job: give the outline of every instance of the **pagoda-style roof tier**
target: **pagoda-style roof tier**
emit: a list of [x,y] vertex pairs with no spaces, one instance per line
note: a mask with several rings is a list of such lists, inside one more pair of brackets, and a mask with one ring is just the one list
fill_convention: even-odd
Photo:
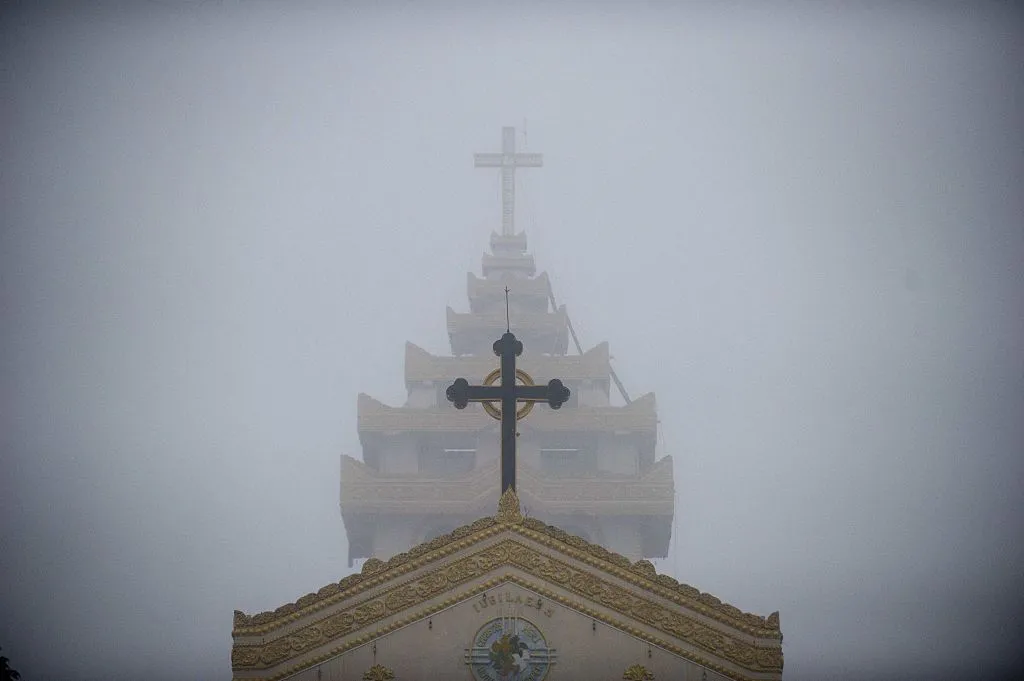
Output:
[[[366,434],[431,433],[475,433],[484,431],[493,426],[494,421],[486,416],[479,405],[473,404],[460,411],[447,404],[431,408],[391,407],[365,394],[358,396],[358,428],[361,440]],[[636,433],[653,438],[657,428],[656,403],[654,393],[649,393],[624,406],[564,408],[556,411],[544,405],[538,405],[529,416],[529,430],[537,432],[577,432],[627,434]]]
[[[509,326],[504,312],[490,314],[458,313],[448,306],[447,311],[447,324],[453,355],[482,354],[491,355],[491,347],[494,340],[502,336]],[[566,309],[563,304],[555,313],[517,313],[513,325],[515,334],[528,347],[535,351],[553,354],[565,354],[568,348],[568,330]]]
[[[493,355],[470,355],[458,357],[434,355],[412,343],[407,342],[405,356],[405,378],[407,389],[417,383],[451,381],[459,377],[466,377],[472,382],[478,382],[499,366],[499,358]],[[608,383],[610,374],[609,347],[606,341],[580,355],[532,355],[526,352],[516,363],[538,382],[545,382],[553,378],[569,381],[591,380]]]
[[527,249],[527,236],[525,231],[509,236],[500,234],[492,231],[490,237],[490,246],[492,253],[501,254],[513,253],[518,254],[525,253]]
[[473,273],[467,274],[467,289],[471,312],[476,313],[484,312],[498,308],[504,310],[505,286],[510,287],[509,296],[512,303],[533,312],[545,312],[548,308],[550,285],[548,276],[545,272],[534,278],[494,279],[479,278]]
[[485,277],[501,272],[510,272],[531,277],[535,275],[536,269],[534,258],[531,254],[518,254],[514,255],[502,253],[494,254],[484,253],[482,259],[482,272]]
[[[674,510],[673,460],[667,456],[654,463],[643,475],[636,477],[619,476],[578,478],[553,478],[520,461],[517,470],[520,495],[531,511],[542,515],[573,514],[655,517],[672,518]],[[455,514],[476,513],[492,504],[499,487],[499,463],[495,461],[462,476],[450,477],[402,477],[383,475],[369,466],[345,455],[342,459],[341,490],[341,506],[343,515],[371,512],[378,513]]]

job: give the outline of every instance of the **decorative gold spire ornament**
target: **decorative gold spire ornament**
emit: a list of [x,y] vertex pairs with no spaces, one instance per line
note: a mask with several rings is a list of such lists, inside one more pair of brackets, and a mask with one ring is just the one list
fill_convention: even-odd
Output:
[[378,664],[375,664],[367,671],[363,673],[362,677],[363,681],[392,681],[395,679],[395,675],[391,669]]
[[502,495],[499,501],[497,514],[495,518],[499,523],[514,524],[522,524],[524,517],[520,508],[518,497],[513,487],[508,487]]
[[629,667],[624,671],[622,679],[625,681],[655,681],[655,677],[653,673],[641,665],[636,664]]

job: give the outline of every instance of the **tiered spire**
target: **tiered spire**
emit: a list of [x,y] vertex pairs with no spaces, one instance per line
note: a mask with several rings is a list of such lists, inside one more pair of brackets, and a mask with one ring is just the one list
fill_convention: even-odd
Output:
[[[517,441],[518,476],[524,483],[518,494],[532,514],[632,558],[665,556],[668,547],[674,504],[672,465],[668,457],[655,461],[657,418],[654,394],[645,395],[621,407],[611,405],[609,389],[614,379],[606,343],[586,351],[574,340],[578,354],[567,355],[571,330],[565,306],[556,306],[547,273],[538,273],[524,232],[514,233],[514,189],[503,193],[502,232],[490,235],[490,252],[483,255],[483,276],[467,274],[468,313],[446,309],[452,356],[435,356],[410,343],[406,347],[405,381],[409,396],[403,406],[388,406],[364,394],[358,400],[358,428],[363,451],[362,461],[343,456],[341,504],[352,559],[374,555],[389,556],[490,512],[498,494],[499,446],[490,422],[475,403],[458,412],[447,403],[445,390],[459,376],[478,383],[494,368],[494,339],[507,332],[505,286],[513,331],[525,347],[520,366],[540,384],[558,376],[572,394],[558,415],[545,408],[522,423]],[[504,133],[510,155],[477,155],[477,166],[501,168],[505,179],[517,168],[540,166],[540,155],[524,158],[514,150],[515,131],[509,127]]]

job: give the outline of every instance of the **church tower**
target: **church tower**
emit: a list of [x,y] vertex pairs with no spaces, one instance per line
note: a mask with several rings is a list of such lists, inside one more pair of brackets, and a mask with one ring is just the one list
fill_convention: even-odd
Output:
[[[612,371],[606,342],[583,353],[564,306],[557,307],[547,274],[538,274],[524,234],[514,232],[514,169],[541,165],[540,155],[515,153],[515,130],[506,127],[502,153],[477,155],[477,166],[501,168],[504,218],[483,259],[482,277],[468,274],[469,312],[447,311],[451,355],[435,356],[407,342],[404,372],[408,397],[403,407],[387,406],[366,395],[359,395],[358,428],[364,460],[342,457],[341,510],[349,540],[349,561],[366,558],[358,571],[271,611],[252,614],[234,611],[231,659],[234,681],[343,681],[356,678],[401,681],[425,678],[520,679],[632,679],[646,681],[782,681],[782,638],[778,611],[766,617],[749,613],[658,571],[647,558],[666,556],[671,533],[674,495],[671,458],[655,459],[657,419],[653,394],[630,400]],[[610,405],[612,382],[621,390],[625,406]]]
[[[478,383],[498,366],[491,345],[506,329],[506,311],[513,330],[526,347],[519,366],[539,384],[557,376],[570,388],[571,398],[557,414],[540,408],[518,425],[518,487],[524,513],[634,560],[667,556],[674,510],[673,464],[669,456],[656,460],[657,413],[653,393],[631,401],[612,372],[607,342],[583,351],[573,331],[565,305],[557,307],[548,273],[538,272],[524,232],[514,232],[515,168],[541,166],[541,155],[515,152],[515,128],[504,128],[502,153],[476,155],[476,166],[501,169],[503,208],[501,232],[490,235],[490,252],[483,254],[481,275],[467,274],[468,312],[446,309],[451,356],[436,356],[411,343],[406,343],[405,362],[406,403],[399,407],[388,406],[363,393],[358,397],[358,427],[363,460],[342,456],[340,506],[348,538],[350,563],[363,558],[393,556],[488,514],[499,497],[500,436],[498,423],[485,417],[480,403],[457,411],[446,401],[445,390],[459,376]],[[611,406],[611,382],[616,382],[627,404]]]

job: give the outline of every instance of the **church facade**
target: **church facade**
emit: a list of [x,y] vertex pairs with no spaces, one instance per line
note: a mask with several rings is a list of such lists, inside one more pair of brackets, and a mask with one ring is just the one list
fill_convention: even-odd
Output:
[[[235,681],[444,678],[483,681],[555,681],[580,679],[781,680],[783,658],[778,613],[765,617],[744,612],[656,570],[647,559],[667,556],[675,499],[670,457],[655,458],[657,418],[653,393],[631,401],[612,370],[606,342],[583,352],[564,307],[557,307],[547,274],[538,274],[523,233],[514,233],[514,167],[541,165],[539,154],[516,154],[514,130],[506,128],[502,154],[477,155],[478,166],[502,168],[504,201],[502,233],[491,236],[491,251],[483,257],[483,278],[468,274],[469,313],[447,312],[451,356],[435,356],[408,342],[405,360],[407,403],[395,408],[360,394],[357,412],[363,460],[342,457],[341,510],[349,541],[349,565],[364,559],[361,571],[268,613],[234,615],[232,666]],[[570,388],[569,402],[557,411],[541,406],[517,426],[518,482],[499,498],[500,435],[480,402],[455,410],[444,393],[456,378],[494,379],[497,362],[491,347],[510,322],[523,345],[520,382],[558,378]],[[611,405],[611,383],[616,383],[625,405]],[[570,336],[577,352],[569,355]]]
[[781,679],[783,663],[778,613],[763,617],[747,613],[665,575],[659,575],[648,560],[633,561],[538,520],[524,517],[513,490],[502,496],[497,515],[484,517],[387,560],[367,559],[361,571],[273,611],[251,616],[235,611],[232,662],[235,681],[301,681],[465,679],[479,681],[568,681],[583,680],[765,681]]

